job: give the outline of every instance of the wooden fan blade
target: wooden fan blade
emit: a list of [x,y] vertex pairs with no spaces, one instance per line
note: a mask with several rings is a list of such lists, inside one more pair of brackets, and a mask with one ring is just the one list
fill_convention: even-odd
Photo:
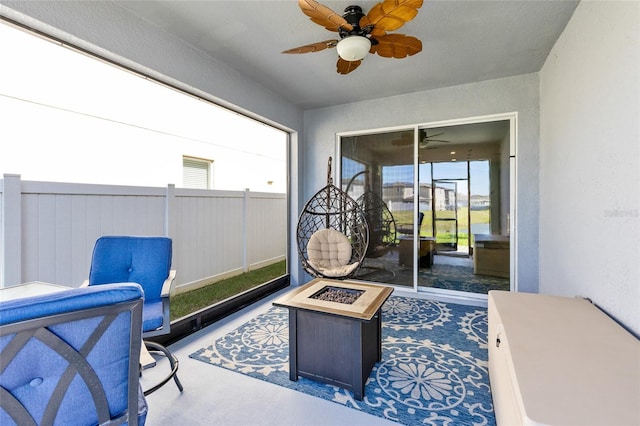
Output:
[[370,26],[373,27],[370,31],[369,34],[374,37],[379,36],[385,35],[387,33],[386,32],[383,28],[379,28],[373,25],[367,16],[366,15],[361,18],[361,19],[359,23],[360,28],[365,28]]
[[346,21],[341,15],[314,0],[298,0],[299,6],[304,14],[310,17],[313,22],[324,27],[328,30],[333,31],[337,31],[341,27],[346,30],[349,31],[353,30],[353,26]]
[[337,63],[337,72],[340,74],[345,75],[351,72],[357,68],[362,62],[362,60],[352,61],[347,61],[339,57]]
[[420,40],[415,37],[409,36],[402,34],[388,34],[376,37],[378,44],[372,45],[370,52],[375,53],[383,57],[392,58],[403,58],[414,55],[422,50],[422,44]]
[[284,51],[281,53],[292,54],[296,54],[309,53],[316,52],[324,50],[328,48],[332,48],[336,46],[339,40],[324,40],[326,41],[319,42],[290,49]]
[[392,31],[398,29],[407,22],[413,19],[417,14],[418,10],[423,4],[423,0],[384,0],[373,7],[366,16],[362,18],[359,24],[362,28],[367,25],[374,25],[374,30],[370,33],[373,35],[380,35],[388,31]]
[[424,131],[425,139],[431,139],[431,138],[439,136],[444,134],[444,132],[442,132],[435,134],[429,135],[425,132]]

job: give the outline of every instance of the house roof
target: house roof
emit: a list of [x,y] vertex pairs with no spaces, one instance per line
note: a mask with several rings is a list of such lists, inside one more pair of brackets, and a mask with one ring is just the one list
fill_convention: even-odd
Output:
[[[280,52],[290,48],[330,39],[338,39],[338,35],[312,22],[303,14],[295,1],[219,1],[140,1],[116,0],[116,4],[250,78],[290,102],[304,109],[324,107],[535,72],[540,70],[550,50],[572,16],[578,1],[507,0],[497,1],[425,1],[416,17],[394,32],[418,37],[422,42],[422,52],[404,59],[390,59],[368,54],[359,68],[347,75],[339,75],[336,71],[337,52],[333,49],[298,55],[285,55]],[[367,13],[377,2],[368,0],[322,1],[324,5],[341,14],[346,6],[357,3]]]

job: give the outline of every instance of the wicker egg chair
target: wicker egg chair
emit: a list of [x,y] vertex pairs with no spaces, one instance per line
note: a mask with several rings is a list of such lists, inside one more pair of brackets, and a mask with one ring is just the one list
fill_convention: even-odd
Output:
[[[375,281],[389,282],[395,279],[396,274],[385,261],[379,262],[374,261],[372,259],[381,258],[391,251],[392,248],[396,246],[396,224],[393,215],[385,203],[380,196],[370,189],[370,180],[366,177],[365,191],[356,201],[367,222],[369,235],[369,242],[363,263],[358,272],[358,278],[367,279]],[[369,171],[364,171],[355,175],[351,180],[347,186],[347,192],[352,183],[358,176],[363,174],[368,176]]]
[[348,194],[354,182],[361,176],[365,177],[364,186],[365,190],[358,198],[356,202],[364,215],[368,226],[369,238],[369,242],[366,254],[366,258],[375,258],[380,257],[387,253],[396,243],[396,235],[397,229],[395,220],[387,205],[378,194],[371,190],[371,186],[369,170],[364,170],[357,173],[351,178],[346,186],[345,192]]
[[365,217],[358,205],[348,194],[332,184],[333,180],[331,176],[331,166],[332,158],[329,156],[327,179],[327,185],[315,194],[305,205],[299,218],[296,233],[299,256],[303,267],[311,276],[323,278],[342,279],[351,277],[361,265],[366,253],[368,245],[368,229]]
[[378,195],[371,191],[367,191],[360,196],[356,202],[363,213],[368,224],[369,236],[369,244],[366,253],[366,257],[371,258],[376,258],[384,255],[395,245],[396,237],[396,224],[393,216],[386,204]]

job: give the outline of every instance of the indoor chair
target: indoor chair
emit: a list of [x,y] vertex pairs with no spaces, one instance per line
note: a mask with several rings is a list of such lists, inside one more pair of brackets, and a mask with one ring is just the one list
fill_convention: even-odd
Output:
[[153,352],[159,352],[168,359],[171,371],[164,379],[144,392],[145,396],[152,393],[173,378],[178,388],[182,393],[183,387],[177,376],[178,360],[167,348],[160,344],[146,339],[150,337],[170,334],[170,296],[175,276],[175,270],[171,270],[172,248],[172,239],[165,237],[116,236],[104,236],[97,239],[93,252],[88,282],[88,286],[119,282],[132,282],[140,284],[144,291],[143,319],[142,332],[145,347]]
[[0,425],[122,425],[144,425],[147,412],[147,405],[139,384],[139,357],[140,353],[143,294],[141,287],[132,283],[108,285],[91,288],[79,288],[0,302]]

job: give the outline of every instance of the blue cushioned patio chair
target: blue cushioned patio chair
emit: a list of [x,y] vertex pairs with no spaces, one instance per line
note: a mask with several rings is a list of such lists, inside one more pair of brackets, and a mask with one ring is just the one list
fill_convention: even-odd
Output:
[[0,302],[0,425],[144,425],[147,412],[147,405],[139,384],[139,365],[143,295],[141,287],[135,284],[118,284],[91,288],[80,288]]
[[[164,237],[115,236],[103,236],[97,240],[93,251],[88,286],[111,283],[126,282],[133,282],[141,285],[144,291],[143,321],[142,330],[144,339],[151,337],[170,333],[170,296],[176,271],[171,270],[172,250],[172,239]],[[169,374],[155,386],[145,390],[144,394],[148,395],[156,390],[173,378],[178,388],[182,392],[183,388],[177,376],[178,360],[167,348],[155,341],[143,340],[145,347],[153,352],[158,352],[166,356],[169,361],[171,370]]]

